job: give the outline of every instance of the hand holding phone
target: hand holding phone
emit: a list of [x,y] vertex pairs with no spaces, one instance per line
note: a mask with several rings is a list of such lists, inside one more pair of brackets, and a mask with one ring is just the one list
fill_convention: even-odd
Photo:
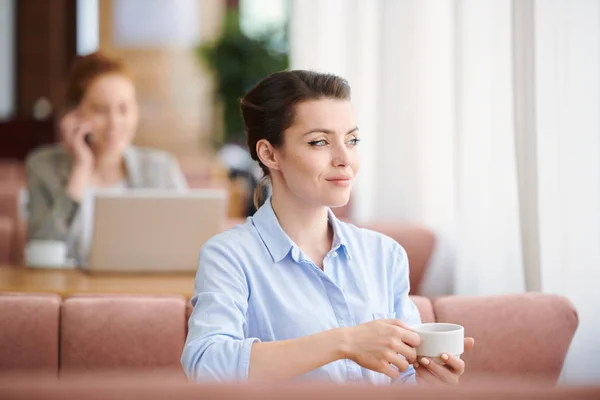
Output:
[[88,167],[93,166],[93,154],[92,150],[93,140],[93,136],[92,127],[90,123],[83,120],[77,108],[65,114],[60,123],[60,132],[62,141],[68,152],[72,154],[75,167],[80,165]]
[[89,132],[85,134],[84,139],[85,143],[91,148],[89,149],[93,149],[93,133]]

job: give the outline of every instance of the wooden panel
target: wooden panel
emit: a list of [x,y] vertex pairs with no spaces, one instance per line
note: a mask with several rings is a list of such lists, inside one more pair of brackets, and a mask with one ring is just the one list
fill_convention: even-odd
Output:
[[36,121],[31,118],[18,117],[19,118],[0,123],[0,159],[9,159],[24,160],[27,154],[33,149],[41,145],[55,142],[55,124],[53,119],[49,119],[45,121]]
[[61,106],[63,102],[64,84],[69,71],[69,67],[76,53],[76,0],[48,0],[44,1],[26,0],[17,1],[17,112],[20,116],[30,117],[34,103],[42,96],[47,97],[56,109]]
[[0,158],[23,159],[30,150],[40,145],[56,141],[54,114],[49,115],[47,119],[40,121],[35,120],[32,113],[35,102],[42,97],[47,98],[51,103],[55,112],[63,105],[64,86],[69,70],[70,65],[76,54],[76,0],[18,0],[16,4],[16,111],[14,119],[0,123]]

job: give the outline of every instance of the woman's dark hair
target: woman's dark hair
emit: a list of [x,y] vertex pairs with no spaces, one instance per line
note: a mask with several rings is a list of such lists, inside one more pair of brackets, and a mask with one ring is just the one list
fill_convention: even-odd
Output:
[[265,139],[269,141],[273,147],[280,148],[283,144],[284,137],[283,132],[293,124],[295,115],[295,108],[301,102],[326,98],[342,100],[350,100],[351,94],[350,86],[346,80],[336,75],[303,70],[293,70],[274,73],[261,81],[241,99],[241,107],[248,147],[253,160],[258,161],[264,175],[254,191],[254,202],[256,209],[264,202],[263,193],[268,183],[269,170],[258,158],[256,147],[258,141]]

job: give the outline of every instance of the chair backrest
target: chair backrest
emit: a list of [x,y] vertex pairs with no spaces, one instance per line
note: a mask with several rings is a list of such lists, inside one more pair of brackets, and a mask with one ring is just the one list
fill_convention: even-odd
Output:
[[[530,293],[526,294],[490,296],[449,296],[433,300],[434,310],[437,322],[451,322],[465,326],[465,335],[474,337],[476,341],[474,349],[463,356],[468,366],[464,377],[466,381],[487,374],[497,377],[507,376],[544,381],[555,384],[559,376],[569,347],[578,325],[578,315],[570,301],[563,297],[549,294]],[[468,371],[476,371],[477,377]]]
[[25,169],[24,164],[21,160],[4,159],[0,159],[0,182],[6,183],[8,181],[25,181]]
[[7,216],[16,220],[17,220],[21,217],[20,200],[24,187],[22,183],[18,182],[4,182],[0,188],[0,215]]
[[[0,245],[0,258],[3,263],[13,265],[22,264],[26,233],[26,226],[25,220],[28,194],[24,182],[16,180],[2,182],[0,179],[0,218],[11,221],[9,222],[3,222],[2,232],[0,234],[0,241],[3,241]],[[6,226],[13,225],[10,229]]]
[[11,265],[13,258],[13,254],[15,247],[15,239],[16,235],[15,233],[16,229],[14,220],[11,218],[6,216],[0,215],[0,265]]

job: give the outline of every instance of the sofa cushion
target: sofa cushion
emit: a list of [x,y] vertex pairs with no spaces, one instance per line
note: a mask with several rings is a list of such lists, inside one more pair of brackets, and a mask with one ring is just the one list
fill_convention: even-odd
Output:
[[186,334],[185,330],[186,300],[179,296],[132,296],[118,295],[110,296],[78,296],[65,299],[61,309],[61,372],[118,368],[154,369],[159,368],[180,368],[180,358]]
[[36,294],[0,293],[0,370],[38,370],[56,374],[58,369],[59,321],[60,297],[52,294]]
[[476,341],[474,349],[464,355],[467,368],[464,379],[469,380],[472,375],[468,371],[476,371],[477,375],[492,374],[497,377],[508,375],[542,380],[555,383],[559,377],[568,348],[578,325],[577,313],[570,301],[563,297],[549,294],[530,293],[526,294],[472,297],[468,296],[451,296],[433,300],[435,314],[438,322],[451,322],[465,326],[465,335],[474,337]]

